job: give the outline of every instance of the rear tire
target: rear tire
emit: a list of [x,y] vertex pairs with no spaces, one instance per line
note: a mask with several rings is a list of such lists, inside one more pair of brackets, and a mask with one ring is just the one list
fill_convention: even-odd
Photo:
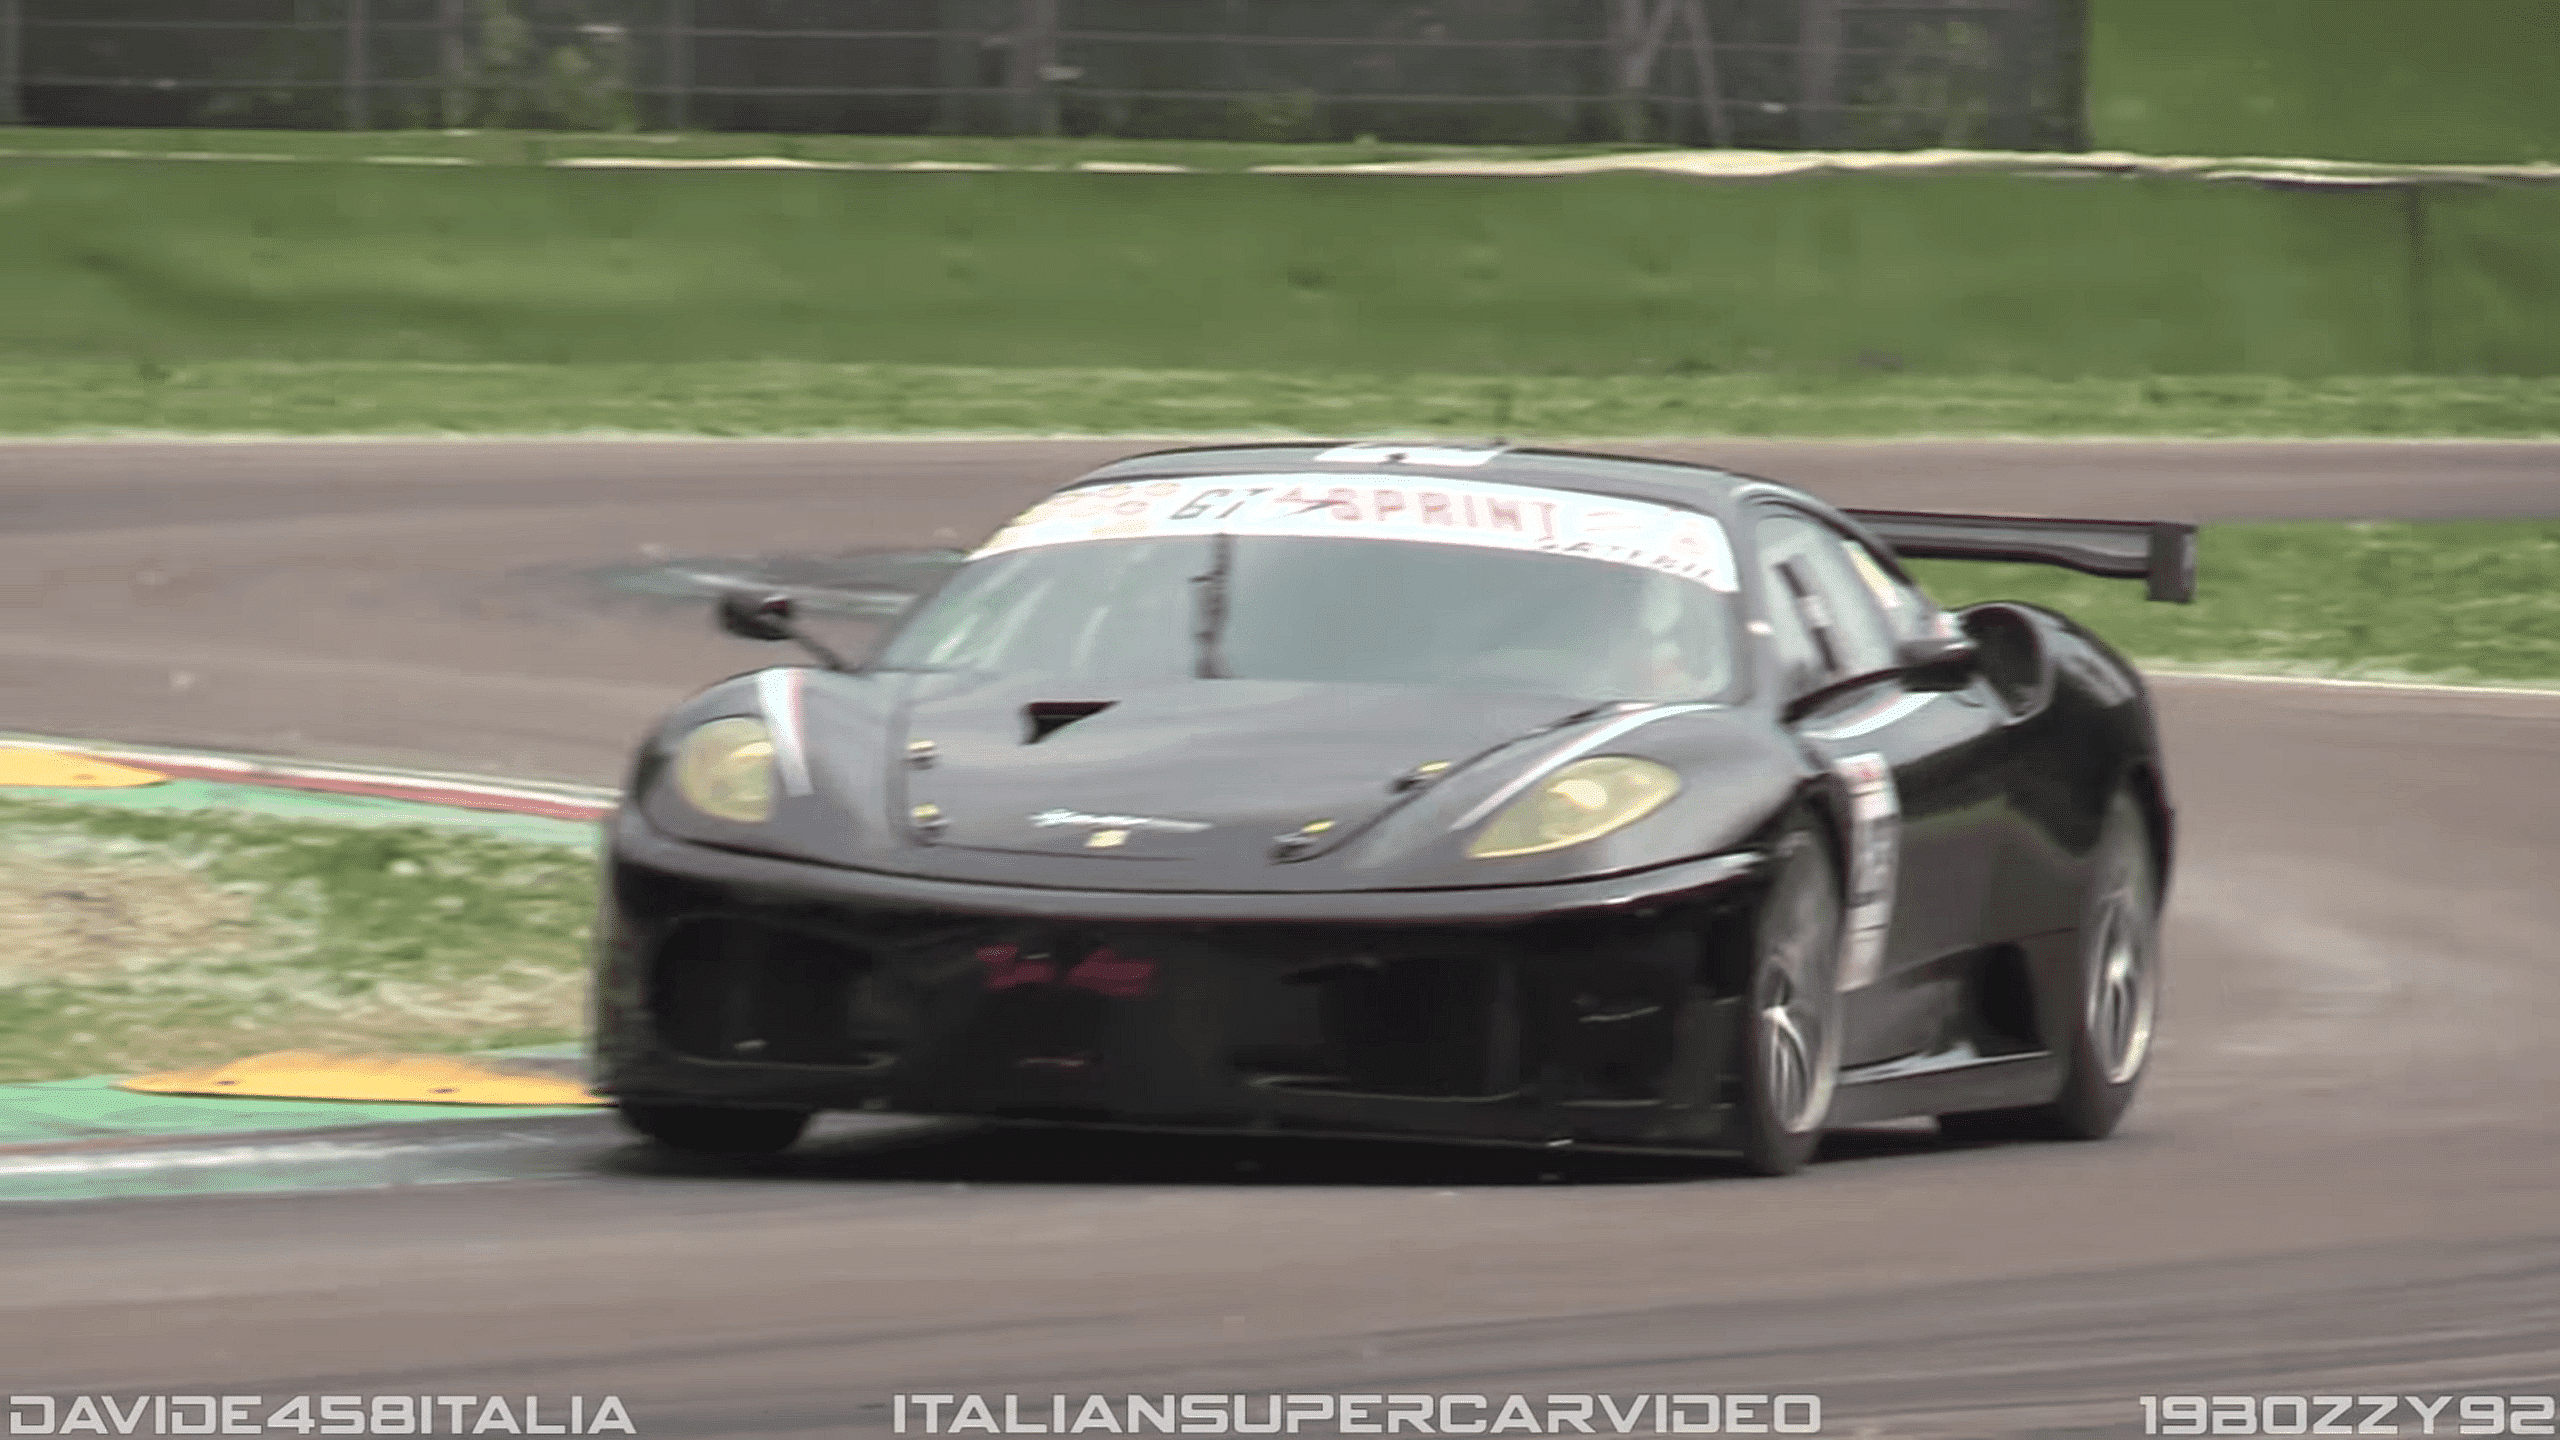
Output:
[[677,1150],[714,1155],[755,1155],[779,1153],[800,1139],[813,1116],[808,1111],[738,1108],[625,1102],[618,1107],[620,1119],[629,1128],[654,1143]]
[[1800,1171],[1819,1146],[1836,1087],[1841,1049],[1838,992],[1843,917],[1839,875],[1820,827],[1808,821],[1790,826],[1774,848],[1776,870],[1755,921],[1752,962],[1745,997],[1740,1145],[1742,1165],[1753,1173],[1774,1177]]
[[2062,1090],[2055,1100],[2040,1106],[1939,1116],[1940,1134],[1955,1140],[2063,1139],[2092,1140],[2109,1136],[2130,1104],[2146,1065],[2156,1022],[2159,981],[2158,921],[2161,902],[2147,820],[2129,789],[2111,800],[2092,859],[2080,933],[2081,954],[2071,999],[2075,1019]]

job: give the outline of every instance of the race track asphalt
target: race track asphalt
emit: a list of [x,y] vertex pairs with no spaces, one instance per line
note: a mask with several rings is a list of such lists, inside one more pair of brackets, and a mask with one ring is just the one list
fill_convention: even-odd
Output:
[[[818,1435],[884,1429],[891,1393],[1207,1392],[1815,1392],[1831,1434],[1907,1437],[2141,1435],[2143,1394],[2546,1394],[2560,1388],[2560,1087],[2548,1034],[2560,1007],[2560,697],[2346,689],[2166,678],[2157,683],[2184,843],[2169,918],[2170,995],[2155,1071],[2123,1134],[2104,1145],[1950,1148],[1915,1127],[1838,1137],[1823,1164],[1786,1181],[1737,1180],[1710,1165],[1364,1145],[941,1133],[842,1137],[780,1162],[725,1171],[658,1160],[579,1120],[568,1166],[494,1183],[346,1193],[25,1206],[0,1211],[0,1364],[14,1393],[621,1395],[644,1435]],[[609,782],[633,733],[679,692],[770,654],[712,634],[698,606],[602,591],[583,572],[645,556],[957,544],[1084,464],[1145,446],[1083,442],[36,445],[0,447],[0,728]],[[2560,445],[1780,445],[1650,446],[1803,481],[1847,503],[2176,518],[2560,515]]]

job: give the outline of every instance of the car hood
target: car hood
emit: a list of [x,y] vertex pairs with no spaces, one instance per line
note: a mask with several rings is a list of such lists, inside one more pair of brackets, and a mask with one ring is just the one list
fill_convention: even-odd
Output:
[[1308,837],[1290,848],[1300,860],[1337,848],[1411,793],[1396,782],[1430,764],[1449,770],[1549,726],[1582,706],[1563,697],[1383,686],[1234,680],[1084,688],[1008,680],[926,684],[906,710],[903,740],[931,748],[929,762],[910,767],[906,788],[909,806],[931,805],[941,845],[1142,865],[1181,860],[1260,866],[1283,834]]
[[[954,674],[794,670],[741,678],[702,694],[671,716],[634,778],[635,799],[656,828],[697,841],[855,868],[955,880],[1099,890],[1306,891],[1544,883],[1668,863],[1735,844],[1784,803],[1807,767],[1765,714],[1719,705],[1598,705],[1568,696],[1363,684],[1183,679],[1105,686]],[[1485,863],[1463,855],[1466,836],[1547,770],[1582,753],[1640,754],[1672,766],[1684,779],[1676,801],[1618,835],[1547,854]],[[770,823],[738,825],[696,813],[665,784],[663,757],[686,730],[716,716],[762,713],[801,755],[806,780],[785,785]]]

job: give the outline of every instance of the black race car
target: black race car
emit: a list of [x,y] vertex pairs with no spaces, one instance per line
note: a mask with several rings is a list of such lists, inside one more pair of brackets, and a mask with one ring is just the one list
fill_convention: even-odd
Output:
[[2149,582],[2154,599],[2192,595],[2191,526],[1841,511],[1784,484],[1679,463],[1512,447],[1263,444],[1150,453],[1094,471],[1013,520],[905,612],[867,663],[846,666],[805,630],[788,594],[729,593],[719,608],[733,633],[804,642],[823,663],[742,674],[683,703],[642,748],[612,829],[596,991],[595,1078],[633,1128],[669,1146],[730,1153],[784,1148],[818,1110],[863,1108],[1055,1123],[1717,1152],[1771,1174],[1802,1166],[1826,1127],[1929,1114],[1956,1131],[2099,1137],[2114,1127],[2145,1066],[2157,998],[2157,923],[2172,834],[2152,711],[2138,672],[2066,617],[2015,603],[1944,612],[1909,581],[1898,555],[2036,560]]

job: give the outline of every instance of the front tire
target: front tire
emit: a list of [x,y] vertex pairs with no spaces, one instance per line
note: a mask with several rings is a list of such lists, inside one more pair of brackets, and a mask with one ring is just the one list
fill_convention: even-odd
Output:
[[1790,826],[1774,848],[1776,871],[1756,917],[1751,968],[1745,993],[1742,1102],[1740,1120],[1741,1162],[1751,1172],[1775,1177],[1800,1171],[1819,1145],[1837,1084],[1841,1047],[1838,984],[1842,939],[1842,898],[1837,870],[1820,827],[1807,822]]
[[757,1155],[779,1153],[799,1140],[813,1117],[809,1111],[735,1108],[626,1102],[618,1106],[619,1117],[627,1127],[656,1144],[678,1150],[711,1155]]
[[2099,1139],[2111,1134],[2129,1105],[2146,1066],[2156,1023],[2159,983],[2159,887],[2148,823],[2130,790],[2119,792],[2110,803],[2091,860],[2080,935],[2080,959],[2072,996],[2074,1023],[2063,1089],[2054,1101],[2041,1106],[1940,1116],[1940,1132],[1952,1139]]

